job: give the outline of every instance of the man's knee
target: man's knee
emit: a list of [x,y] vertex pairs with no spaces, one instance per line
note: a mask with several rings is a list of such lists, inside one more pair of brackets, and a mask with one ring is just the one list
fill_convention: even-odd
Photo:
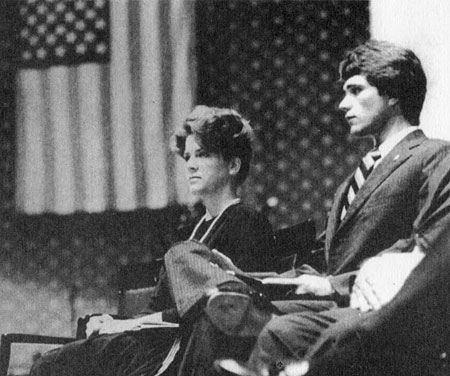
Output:
[[281,356],[303,357],[310,346],[314,344],[320,336],[322,332],[327,326],[324,321],[327,320],[321,320],[319,315],[308,312],[309,313],[289,314],[273,318],[264,328],[261,332],[258,338],[258,345],[266,351],[278,353]]
[[288,314],[286,315],[278,316],[274,316],[266,325],[262,331],[260,336],[266,336],[272,334],[270,333],[275,333],[279,334],[284,332],[286,325],[288,325],[290,320],[290,315]]
[[257,340],[257,346],[266,351],[270,352],[276,349],[281,350],[286,347],[286,342],[287,336],[289,329],[289,315],[282,316],[277,316],[272,318],[264,327],[260,333]]

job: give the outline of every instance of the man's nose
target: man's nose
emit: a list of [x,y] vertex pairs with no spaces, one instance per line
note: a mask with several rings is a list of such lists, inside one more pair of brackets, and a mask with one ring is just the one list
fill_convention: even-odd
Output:
[[345,96],[341,101],[338,106],[339,110],[343,112],[347,112],[349,110],[350,106],[349,100],[348,96]]

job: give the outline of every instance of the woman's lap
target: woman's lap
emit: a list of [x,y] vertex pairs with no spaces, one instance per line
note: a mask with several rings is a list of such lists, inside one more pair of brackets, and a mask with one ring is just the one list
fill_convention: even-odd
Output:
[[34,363],[30,376],[80,376],[113,375],[118,376],[144,373],[148,375],[155,374],[158,370],[170,349],[176,337],[177,329],[146,329],[138,332],[102,335],[83,340],[76,341],[46,353]]

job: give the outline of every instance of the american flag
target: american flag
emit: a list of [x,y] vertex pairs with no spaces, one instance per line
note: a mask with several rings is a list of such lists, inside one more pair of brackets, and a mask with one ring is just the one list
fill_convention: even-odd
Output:
[[144,0],[23,0],[15,4],[20,21],[17,31],[17,120],[17,173],[16,202],[18,210],[28,213],[56,212],[69,213],[80,210],[94,212],[108,209],[131,210],[141,207],[158,208],[176,200],[184,202],[188,199],[181,165],[168,149],[170,135],[192,108],[195,78],[193,1],[173,0],[162,1]]

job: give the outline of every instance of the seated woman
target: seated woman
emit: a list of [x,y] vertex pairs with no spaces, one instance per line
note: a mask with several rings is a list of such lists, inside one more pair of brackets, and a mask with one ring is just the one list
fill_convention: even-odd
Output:
[[[248,175],[252,153],[251,143],[253,134],[249,123],[233,110],[197,106],[187,118],[182,128],[174,135],[174,151],[185,159],[190,191],[205,205],[206,213],[195,227],[188,241],[174,245],[175,249],[185,252],[210,252],[210,268],[228,258],[239,268],[245,271],[269,270],[272,264],[274,239],[270,224],[264,216],[240,202],[237,191]],[[163,273],[158,289],[159,294],[153,299],[151,306],[164,310],[126,320],[115,320],[109,315],[93,316],[88,325],[88,339],[77,341],[48,352],[35,362],[31,371],[31,376],[42,375],[158,375],[164,372],[176,372],[177,362],[171,362],[180,345],[185,348],[194,321],[205,320],[200,310],[194,314],[197,301],[209,287],[201,280],[191,281],[191,285],[183,287],[197,293],[188,296],[187,310],[180,309],[179,301],[171,301],[167,276]],[[180,321],[180,329],[142,329],[148,324],[161,323],[165,321]]]

